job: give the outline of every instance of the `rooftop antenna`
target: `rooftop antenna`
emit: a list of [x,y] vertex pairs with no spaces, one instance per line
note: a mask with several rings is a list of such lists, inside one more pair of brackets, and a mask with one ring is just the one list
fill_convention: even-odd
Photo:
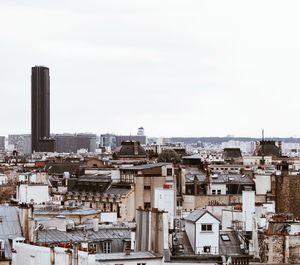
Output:
[[261,143],[262,147],[262,165],[265,165],[264,152],[264,140],[265,142],[264,137],[264,129],[262,129],[262,139]]

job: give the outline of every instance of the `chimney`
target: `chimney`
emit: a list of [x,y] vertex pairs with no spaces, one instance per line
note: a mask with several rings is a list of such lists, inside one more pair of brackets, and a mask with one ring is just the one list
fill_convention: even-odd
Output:
[[98,232],[99,230],[99,226],[98,219],[96,218],[94,219],[92,219],[93,229],[94,232]]
[[125,251],[125,255],[128,256],[131,254],[131,251],[129,247],[126,247]]
[[55,265],[55,251],[54,246],[51,246],[50,249],[50,263],[51,265]]

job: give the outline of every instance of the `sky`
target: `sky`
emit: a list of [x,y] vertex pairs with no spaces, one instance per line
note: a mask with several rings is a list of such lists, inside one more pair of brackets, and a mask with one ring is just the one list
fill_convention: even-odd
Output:
[[223,136],[227,135],[260,137],[263,127],[267,136],[296,137],[300,135],[300,123],[298,119],[300,112],[300,33],[300,1],[253,0],[249,1],[153,0],[149,1],[105,0],[53,0],[49,1],[33,0],[0,0],[0,135],[20,133],[30,133],[30,90],[31,66],[42,65],[50,67],[51,89],[51,133],[79,132],[135,134],[138,127],[143,126],[148,136],[168,137],[175,136]]

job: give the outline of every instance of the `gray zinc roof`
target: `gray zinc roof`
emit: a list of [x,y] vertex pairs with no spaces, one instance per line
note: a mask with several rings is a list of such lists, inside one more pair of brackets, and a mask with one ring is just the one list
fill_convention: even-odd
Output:
[[104,261],[123,260],[128,260],[147,259],[153,259],[162,258],[162,256],[154,254],[155,253],[149,252],[131,252],[130,255],[126,255],[123,251],[122,253],[112,253],[96,254],[95,260],[98,261]]
[[213,217],[220,222],[220,220],[218,219],[212,214],[207,210],[205,209],[198,209],[192,212],[186,217],[185,216],[185,220],[193,222],[195,222],[200,219],[203,215],[207,213],[211,215]]
[[115,187],[111,187],[105,191],[104,194],[111,195],[118,195],[123,196],[128,194],[131,190],[132,189],[122,188]]
[[158,163],[148,164],[133,166],[119,168],[122,170],[134,170],[136,171],[148,169],[159,167],[165,166],[168,165],[173,165],[170,163],[165,163],[161,162],[163,163]]
[[5,205],[1,205],[0,208],[0,239],[4,239],[5,257],[10,259],[12,255],[11,250],[11,246],[9,242],[9,239],[13,239],[18,237],[22,237],[22,231],[20,222],[19,217],[19,210],[17,207],[13,207]]
[[76,230],[68,232],[56,230],[57,229],[49,229],[37,231],[35,236],[38,243],[47,243],[70,242],[81,242],[85,241],[96,242],[108,240],[119,239],[131,239],[131,231],[127,228],[108,228],[104,229],[99,229],[99,231],[88,230],[84,231],[80,230]]

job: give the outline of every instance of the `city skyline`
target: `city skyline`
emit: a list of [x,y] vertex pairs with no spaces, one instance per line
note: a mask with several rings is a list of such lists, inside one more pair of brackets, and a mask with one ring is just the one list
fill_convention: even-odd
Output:
[[148,136],[166,137],[179,136],[225,136],[229,134],[240,136],[259,137],[263,127],[269,137],[295,137],[300,135],[300,126],[296,121],[300,107],[297,101],[299,94],[298,87],[300,83],[298,79],[300,52],[300,37],[295,33],[300,20],[297,13],[300,3],[292,1],[283,5],[281,1],[255,1],[250,4],[237,1],[192,1],[185,5],[177,1],[142,3],[137,1],[101,3],[91,0],[87,6],[79,1],[66,2],[54,1],[47,3],[20,1],[1,1],[0,21],[5,27],[0,37],[2,48],[0,66],[3,72],[0,82],[2,94],[0,135],[30,132],[30,68],[34,65],[45,65],[51,69],[51,133],[80,132],[134,134],[139,126],[143,126]]

